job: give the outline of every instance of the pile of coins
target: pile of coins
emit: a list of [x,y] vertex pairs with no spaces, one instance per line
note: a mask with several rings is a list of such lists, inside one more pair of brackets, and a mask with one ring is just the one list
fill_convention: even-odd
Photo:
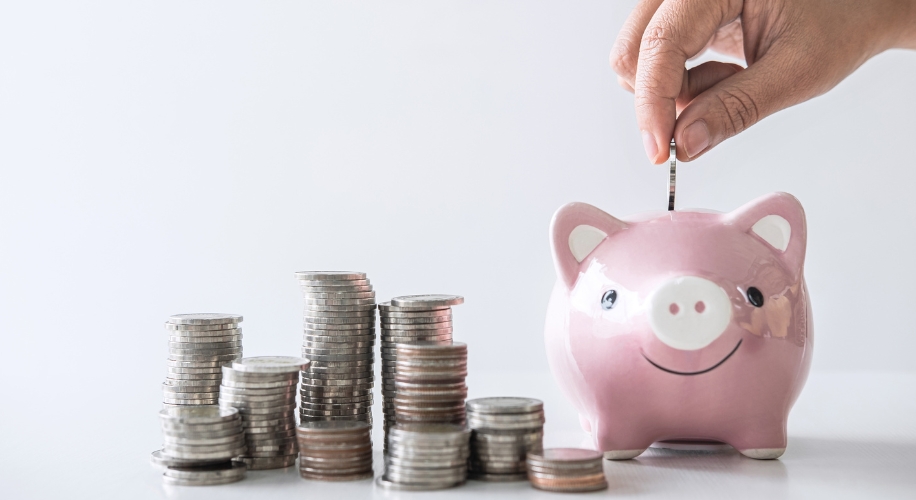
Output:
[[298,453],[295,413],[296,407],[295,395],[300,370],[308,368],[309,360],[294,357],[269,356],[244,358],[224,368],[219,397],[219,407],[225,409],[236,409],[241,414],[247,450],[239,459],[253,470],[271,469],[288,467],[294,464]]
[[602,454],[593,450],[570,448],[547,449],[540,453],[529,453],[527,457],[528,478],[534,487],[543,490],[557,492],[585,492],[606,489],[608,485],[603,470]]
[[467,477],[467,461],[469,454],[468,443],[470,432],[464,427],[452,424],[399,424],[391,428],[388,436],[389,446],[385,461],[386,467],[385,474],[377,479],[377,484],[385,489],[406,490],[422,490],[443,489],[463,484]]
[[395,380],[396,394],[394,399],[397,423],[451,423],[464,426],[466,422],[465,400],[468,390],[465,381],[467,374],[467,345],[463,343],[454,343],[447,345],[417,345],[399,344],[396,348],[397,355]]
[[354,420],[372,423],[371,409],[374,378],[375,316],[375,293],[364,272],[317,272],[305,271],[295,273],[302,289],[304,300],[304,329],[302,356],[312,361],[310,367],[302,373],[300,422]]
[[336,421],[325,421],[303,422],[297,429],[300,454],[300,476],[305,479],[328,481],[349,481],[373,478],[371,431],[371,425],[364,421],[338,420]]
[[163,449],[152,453],[152,463],[166,467],[163,477],[165,484],[189,486],[223,484],[238,481],[245,477],[246,469],[245,464],[231,460],[244,453],[246,448],[240,415],[236,409],[221,409],[212,405],[169,407],[160,411],[160,419],[164,442]]
[[164,325],[169,334],[169,347],[168,374],[163,386],[163,406],[204,405],[215,405],[218,399],[221,374],[221,366],[242,357],[242,331],[239,325],[243,318],[239,315],[214,313],[172,315]]
[[390,302],[379,304],[381,335],[381,368],[385,439],[386,452],[388,444],[388,430],[397,422],[395,398],[397,391],[395,379],[397,354],[396,344],[451,344],[453,334],[451,306],[464,303],[463,297],[451,295],[416,295],[393,298]]
[[470,443],[471,456],[469,462],[471,477],[475,479],[497,481],[523,480],[527,478],[526,458],[529,453],[540,453],[543,449],[543,426],[545,421],[543,403],[535,399],[510,397],[477,398],[467,402],[467,423],[472,432]]

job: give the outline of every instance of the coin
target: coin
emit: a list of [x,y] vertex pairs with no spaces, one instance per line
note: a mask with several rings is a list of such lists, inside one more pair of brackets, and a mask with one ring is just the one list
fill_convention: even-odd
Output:
[[289,455],[285,455],[269,457],[239,457],[238,460],[246,464],[249,470],[263,470],[285,468],[294,465],[298,456],[297,454],[293,454]]
[[300,271],[295,273],[295,278],[299,280],[304,280],[320,282],[334,282],[358,280],[366,280],[366,273],[362,272],[342,271]]
[[294,373],[308,368],[309,360],[300,358],[284,356],[262,356],[260,357],[244,358],[233,363],[232,368],[238,372],[249,373]]
[[669,153],[669,168],[668,191],[668,211],[674,211],[675,207],[676,175],[676,168],[677,164],[676,151],[676,145],[673,138],[671,139]]
[[411,308],[428,309],[434,307],[441,307],[458,305],[464,302],[463,297],[455,295],[433,294],[427,294],[425,295],[414,295],[394,297],[391,301],[391,306],[402,308]]
[[195,313],[191,314],[177,314],[169,317],[169,322],[176,325],[211,325],[233,323],[238,323],[242,321],[243,317],[238,315],[219,313]]

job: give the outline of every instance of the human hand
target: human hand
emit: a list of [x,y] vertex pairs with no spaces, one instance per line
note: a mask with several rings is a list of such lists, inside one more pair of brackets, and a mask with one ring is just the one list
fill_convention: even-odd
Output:
[[[887,49],[897,47],[916,48],[916,0],[640,0],[620,32],[610,56],[610,62],[621,86],[635,94],[637,119],[648,158],[655,164],[667,161],[670,138],[676,138],[678,158],[685,161],[694,159],[723,141],[743,131],[768,115],[822,94],[831,89],[871,57]],[[685,61],[702,54],[707,49],[746,60],[747,68],[711,60],[687,71]]]

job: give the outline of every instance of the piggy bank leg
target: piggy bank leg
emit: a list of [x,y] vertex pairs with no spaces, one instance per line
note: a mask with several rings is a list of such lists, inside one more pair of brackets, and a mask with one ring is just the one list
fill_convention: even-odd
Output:
[[761,423],[749,426],[747,431],[739,436],[726,440],[743,455],[749,458],[761,460],[770,460],[779,458],[785,452],[787,443],[786,422],[777,422]]
[[[604,424],[600,419],[593,426],[596,449],[603,451],[605,460],[628,460],[636,457],[643,453],[654,440],[650,438],[643,438],[630,429],[626,429],[625,426]],[[607,422],[622,422],[622,419],[608,419]]]

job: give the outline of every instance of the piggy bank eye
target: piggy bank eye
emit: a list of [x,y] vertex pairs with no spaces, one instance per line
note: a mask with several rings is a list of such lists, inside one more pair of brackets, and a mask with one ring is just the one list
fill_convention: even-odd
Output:
[[759,308],[763,306],[764,302],[764,297],[761,291],[755,287],[750,287],[747,291],[747,298],[750,303],[754,306]]
[[617,298],[617,292],[614,290],[607,290],[603,295],[601,301],[601,305],[604,310],[609,310],[613,308],[616,302]]

